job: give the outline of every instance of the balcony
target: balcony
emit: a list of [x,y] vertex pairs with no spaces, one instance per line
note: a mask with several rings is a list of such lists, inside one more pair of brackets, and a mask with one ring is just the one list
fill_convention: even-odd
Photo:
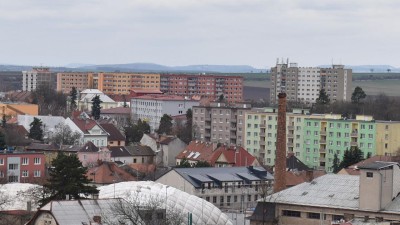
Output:
[[209,133],[205,133],[204,136],[207,137],[211,137],[211,134]]
[[206,124],[205,127],[205,129],[211,129],[211,125],[210,124]]
[[294,130],[294,126],[288,126],[288,130]]
[[326,153],[326,149],[324,148],[320,148],[319,151],[321,153]]
[[287,145],[287,147],[293,147],[293,145],[294,147],[293,142],[288,142]]
[[294,135],[290,133],[288,134],[287,135],[288,138],[293,138],[294,136]]
[[265,147],[265,141],[259,141],[260,145],[264,145]]
[[317,169],[320,170],[325,170],[325,166],[318,166]]
[[211,117],[205,117],[205,121],[211,121]]
[[326,136],[326,131],[320,131],[320,135],[322,135]]
[[231,132],[232,131],[236,131],[237,129],[237,127],[230,127]]
[[320,157],[319,160],[319,162],[325,162],[326,160],[326,158],[324,157]]
[[266,128],[266,124],[265,123],[261,123],[263,124],[260,124],[260,128]]
[[357,142],[352,141],[351,143],[350,141],[350,145],[353,146],[358,146]]
[[358,133],[359,132],[355,131],[351,133],[351,137],[358,137]]
[[320,144],[326,144],[326,139],[321,139],[319,140]]
[[263,137],[265,137],[265,132],[260,132],[260,136]]

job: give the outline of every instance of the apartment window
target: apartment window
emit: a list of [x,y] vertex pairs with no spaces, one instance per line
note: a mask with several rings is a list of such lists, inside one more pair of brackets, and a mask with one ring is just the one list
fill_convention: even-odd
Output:
[[372,130],[373,129],[373,125],[369,125],[369,129]]
[[344,216],[342,215],[332,215],[332,220],[335,221],[339,221],[344,219]]
[[307,122],[306,124],[307,126],[311,126],[311,122]]
[[28,177],[28,171],[27,170],[23,170],[22,173],[22,177]]
[[0,165],[4,165],[4,159],[2,158],[0,158]]
[[210,197],[208,196],[206,196],[205,200],[206,198],[206,201],[210,202]]
[[368,148],[371,149],[372,147],[372,143],[368,143]]
[[34,173],[34,177],[40,177],[41,175],[41,171],[39,170],[35,170]]
[[349,128],[349,124],[345,124],[345,128],[348,129]]
[[307,213],[307,218],[312,219],[320,219],[320,213]]
[[363,123],[361,126],[361,129],[365,129],[365,125]]
[[319,123],[318,125],[318,122],[314,122],[314,126],[317,127],[318,127]]
[[9,164],[9,170],[18,170],[18,164]]
[[334,124],[333,123],[329,123],[329,127],[332,128],[334,127]]
[[283,210],[282,212],[282,216],[293,217],[301,217],[301,212],[299,211]]
[[368,138],[371,139],[373,139],[373,134],[368,134]]
[[314,140],[314,144],[318,144],[318,140]]
[[28,165],[29,163],[29,159],[27,158],[22,158],[22,165]]
[[2,171],[0,171],[0,177],[3,178],[4,178],[4,172]]
[[318,136],[318,131],[314,131],[314,136]]
[[329,137],[333,137],[333,132],[329,132]]
[[247,136],[251,136],[251,132],[247,132]]
[[366,172],[366,177],[372,178],[373,176],[373,172]]
[[8,181],[11,182],[18,182],[18,176],[12,175],[8,177]]
[[217,197],[215,196],[213,196],[213,203],[216,203],[217,201]]
[[34,158],[34,164],[36,165],[41,164],[41,158]]
[[238,200],[236,194],[234,197],[234,202],[238,202],[236,201]]

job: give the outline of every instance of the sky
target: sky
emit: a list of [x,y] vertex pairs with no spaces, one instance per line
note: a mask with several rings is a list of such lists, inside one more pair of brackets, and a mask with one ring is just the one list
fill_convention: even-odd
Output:
[[222,65],[250,65],[261,69],[270,67],[275,65],[277,58],[286,58],[303,66],[329,65],[333,62],[348,65],[389,65],[400,67],[399,55],[400,49],[400,31],[398,21],[400,21],[400,1],[395,0],[208,0],[13,0],[0,0],[0,64],[62,66],[72,63],[103,64],[112,64],[142,62],[174,66],[205,64]]

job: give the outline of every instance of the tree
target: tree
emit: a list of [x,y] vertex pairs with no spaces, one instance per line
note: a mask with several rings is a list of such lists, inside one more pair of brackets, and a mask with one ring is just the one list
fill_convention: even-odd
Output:
[[339,172],[340,168],[339,163],[340,165],[339,159],[337,154],[334,154],[333,165],[333,173],[335,173]]
[[123,107],[126,108],[128,107],[126,96],[127,95],[122,95],[123,99]]
[[48,114],[62,116],[66,115],[67,99],[67,95],[61,92],[58,92],[52,88],[50,84],[47,82],[42,82],[32,93],[32,99],[31,103],[38,104],[39,106],[39,113],[42,115],[50,115]]
[[124,132],[126,137],[126,144],[128,144],[140,142],[144,134],[149,134],[150,132],[150,128],[149,124],[145,121],[141,121],[140,118],[137,123],[138,124],[128,124],[130,125],[124,128]]
[[101,102],[100,97],[99,95],[95,95],[97,96],[93,97],[92,102],[92,115],[94,119],[94,120],[98,120],[100,118],[101,110],[101,106],[102,100]]
[[218,99],[219,102],[223,102],[225,98],[223,94],[221,94]]
[[73,145],[78,143],[81,137],[81,135],[79,132],[75,131],[73,132],[69,126],[64,123],[59,123],[59,124],[55,126],[55,130],[51,138],[51,141],[58,144],[63,145]]
[[178,168],[190,168],[191,166],[189,162],[185,156],[180,162],[179,165],[175,166]]
[[33,139],[36,140],[43,141],[43,132],[42,125],[43,125],[41,120],[35,117],[34,116],[33,121],[30,125],[30,128],[28,137]]
[[367,95],[365,93],[361,87],[357,86],[354,90],[353,94],[352,92],[351,101],[352,103],[356,103],[357,104],[361,102],[361,100],[365,99]]
[[177,137],[187,144],[189,144],[192,139],[193,134],[192,125],[192,110],[190,109],[188,109],[186,113],[186,122],[184,126],[182,126],[178,124],[177,127]]
[[44,186],[46,194],[40,203],[43,205],[53,200],[65,200],[68,196],[68,198],[79,199],[83,196],[87,196],[91,194],[97,194],[98,190],[93,186],[89,186],[90,180],[86,176],[87,168],[82,166],[82,164],[78,159],[77,155],[66,155],[62,153],[59,153],[52,163],[49,173],[50,178],[49,178],[47,183]]
[[159,127],[157,131],[158,134],[171,134],[172,130],[172,119],[169,115],[165,114],[161,118]]
[[6,126],[6,121],[7,123],[6,117],[5,113],[4,115],[3,113],[2,120],[2,127],[5,128]]
[[347,150],[345,150],[344,154],[343,159],[339,165],[339,170],[346,168],[359,162],[363,160],[364,160],[363,153],[357,146],[354,146]]
[[4,132],[2,131],[0,131],[0,150],[2,150],[6,148],[7,147],[6,142],[6,137]]
[[212,167],[210,163],[206,161],[198,161],[194,166],[195,168],[206,167]]
[[77,91],[76,87],[72,87],[72,89],[70,93],[70,110],[73,111],[77,109]]
[[325,89],[322,88],[319,93],[319,97],[316,99],[316,103],[322,105],[328,105],[330,102],[329,96],[326,94]]

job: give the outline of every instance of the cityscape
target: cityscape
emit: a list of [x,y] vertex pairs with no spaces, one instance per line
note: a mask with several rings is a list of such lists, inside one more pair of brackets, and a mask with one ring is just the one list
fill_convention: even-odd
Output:
[[0,2],[0,24],[4,32],[0,41],[0,225],[295,225],[400,225],[400,65],[396,57],[398,33],[394,28],[400,3],[390,0],[377,3],[370,1],[281,1],[172,1],[168,3],[159,0],[141,1],[58,1],[41,0],[36,2]]

